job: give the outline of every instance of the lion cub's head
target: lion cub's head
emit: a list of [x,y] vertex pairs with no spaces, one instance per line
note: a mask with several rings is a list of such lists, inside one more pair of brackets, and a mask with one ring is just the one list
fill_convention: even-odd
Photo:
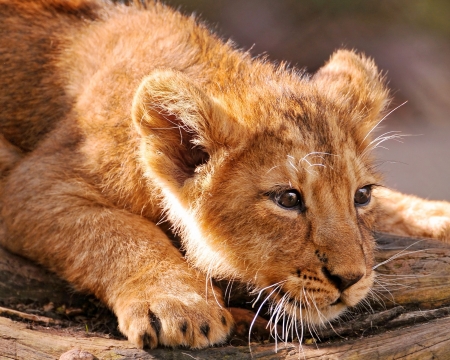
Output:
[[311,77],[246,58],[230,62],[229,69],[204,70],[206,75],[202,77],[164,69],[155,71],[144,79],[136,95],[133,106],[133,118],[142,138],[141,159],[149,179],[175,228],[180,231],[188,260],[209,275],[218,278],[238,279],[252,284],[257,291],[264,289],[273,301],[277,301],[276,311],[282,310],[296,318],[316,323],[336,316],[348,306],[354,306],[367,295],[373,281],[373,257],[374,243],[371,232],[376,203],[370,191],[379,181],[370,159],[371,142],[370,135],[388,102],[388,93],[373,62],[350,51],[338,51],[324,67]]

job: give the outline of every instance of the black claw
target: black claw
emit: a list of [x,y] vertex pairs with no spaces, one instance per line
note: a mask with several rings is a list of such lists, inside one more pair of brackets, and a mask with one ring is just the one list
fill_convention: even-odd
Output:
[[152,339],[150,334],[146,333],[142,336],[143,344],[144,344],[144,348],[149,347],[151,347],[151,341]]
[[162,327],[160,319],[153,313],[149,310],[148,314],[150,322],[150,324],[154,330],[158,338]]
[[225,327],[227,324],[227,322],[225,317],[223,316],[222,315],[221,320],[222,323]]
[[210,329],[210,328],[209,324],[205,323],[200,326],[200,331],[206,336],[204,337],[208,337],[208,336]]
[[188,326],[187,322],[185,321],[180,327],[180,329],[184,335],[186,334]]

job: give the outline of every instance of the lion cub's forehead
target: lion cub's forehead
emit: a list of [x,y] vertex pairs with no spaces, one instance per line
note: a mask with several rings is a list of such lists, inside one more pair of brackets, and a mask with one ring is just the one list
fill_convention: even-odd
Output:
[[353,187],[372,182],[373,176],[371,157],[361,155],[364,151],[364,147],[354,130],[354,114],[345,110],[342,105],[329,99],[318,91],[314,85],[305,80],[298,85],[287,88],[281,86],[263,99],[256,96],[247,102],[247,106],[238,109],[247,124],[248,136],[239,135],[244,143],[242,157],[244,169],[255,183],[261,183],[261,187],[266,188],[279,184],[285,186],[299,187],[319,181]]
[[[257,136],[262,133],[274,135],[284,142],[294,142],[300,140],[307,145],[325,147],[329,148],[335,145],[336,141],[341,142],[345,140],[353,141],[352,137],[342,138],[342,134],[351,122],[352,114],[344,111],[340,105],[329,99],[318,91],[315,86],[304,79],[298,83],[296,87],[288,87],[284,86],[274,87],[267,86],[259,91],[249,91],[241,95],[242,99],[229,105],[234,115],[246,124],[250,132],[254,132]],[[236,103],[243,105],[236,107]],[[336,144],[339,148],[341,144]]]
[[[345,115],[341,114],[338,107],[315,96],[291,96],[274,99],[272,103],[259,107],[261,113],[256,116],[258,123],[254,128],[254,134],[249,138],[247,146],[257,150],[261,148],[265,149],[263,155],[265,159],[272,157],[290,159],[300,156],[302,161],[308,163],[314,158],[330,161],[335,160],[334,157],[346,151],[348,156],[353,152],[356,156],[356,140],[345,128]],[[276,152],[270,150],[276,148]]]
[[332,187],[348,188],[353,191],[356,187],[365,185],[374,181],[376,175],[372,172],[371,158],[360,156],[359,145],[344,132],[334,121],[328,122],[326,118],[317,118],[315,122],[301,117],[299,113],[293,113],[282,122],[276,128],[272,127],[255,135],[249,142],[243,155],[244,166],[252,170],[252,181],[259,186],[261,190],[269,190],[278,186],[302,189],[315,184],[328,184]]

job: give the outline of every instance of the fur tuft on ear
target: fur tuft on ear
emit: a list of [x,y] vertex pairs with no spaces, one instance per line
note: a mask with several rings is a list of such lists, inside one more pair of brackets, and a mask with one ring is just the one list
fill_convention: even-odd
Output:
[[368,133],[375,127],[382,117],[384,112],[390,103],[389,92],[387,88],[383,77],[372,60],[366,57],[347,50],[339,50],[333,54],[328,62],[314,75],[313,80],[321,93],[326,94],[330,100],[339,105],[347,116],[342,116],[341,122],[347,122],[357,139],[362,142],[366,142]]

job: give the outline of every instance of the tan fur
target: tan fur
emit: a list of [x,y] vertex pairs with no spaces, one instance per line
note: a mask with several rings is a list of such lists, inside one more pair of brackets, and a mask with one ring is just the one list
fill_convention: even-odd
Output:
[[[450,239],[450,204],[432,203],[376,187],[370,204],[355,207],[354,194],[361,188],[382,181],[372,167],[370,135],[388,105],[388,92],[373,61],[349,51],[340,50],[312,77],[256,59],[219,40],[194,19],[185,17],[160,4],[121,6],[93,0],[0,0],[0,97],[1,167],[3,179],[1,193],[1,244],[52,269],[80,289],[95,294],[117,314],[120,329],[136,346],[181,345],[199,348],[225,341],[234,323],[210,278],[239,280],[270,297],[290,318],[315,323],[338,316],[347,306],[354,306],[368,294],[373,281],[373,229],[411,235]],[[302,196],[305,208],[290,211],[276,204],[280,192],[295,188]],[[185,256],[172,244],[167,224],[180,236]]]

